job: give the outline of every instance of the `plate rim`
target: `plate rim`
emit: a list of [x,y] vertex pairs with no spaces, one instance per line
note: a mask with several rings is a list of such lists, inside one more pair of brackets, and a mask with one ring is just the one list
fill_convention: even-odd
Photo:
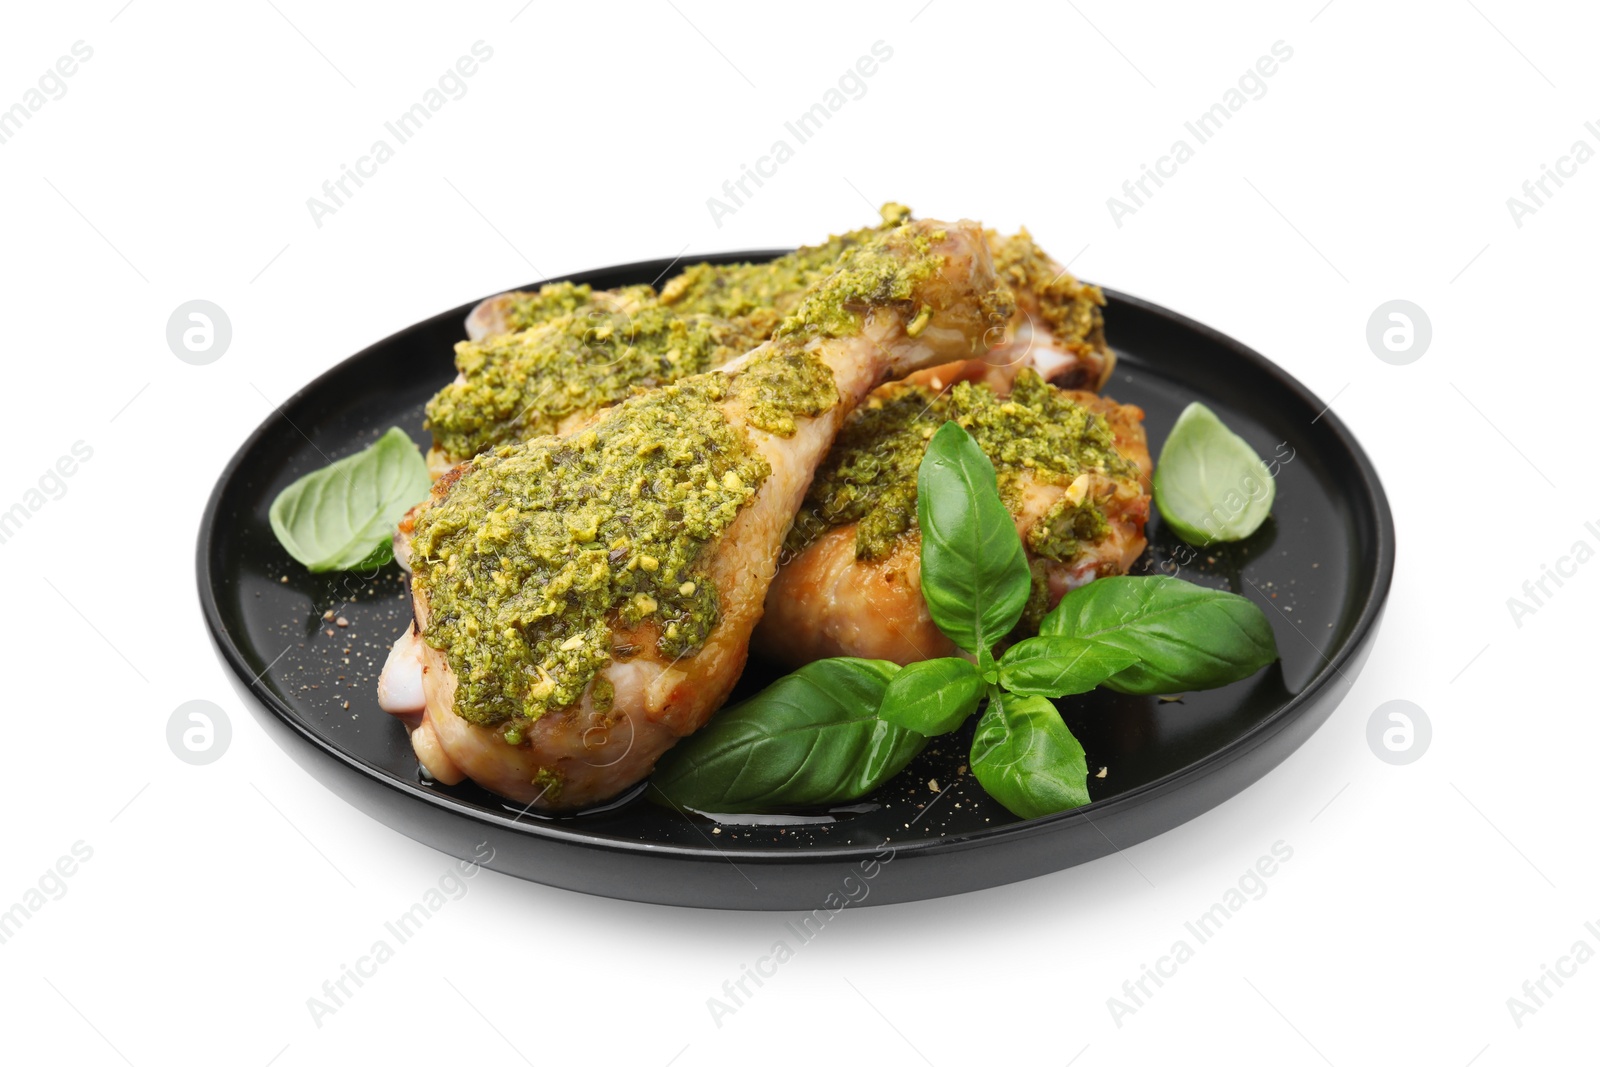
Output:
[[[895,842],[895,852],[909,856],[968,849],[992,842],[1047,835],[1071,820],[1114,815],[1140,806],[1150,796],[1179,788],[1239,758],[1302,713],[1343,677],[1343,667],[1362,649],[1380,619],[1392,587],[1397,545],[1392,510],[1376,468],[1357,438],[1331,408],[1288,371],[1239,340],[1177,311],[1109,287],[1100,286],[1109,301],[1127,304],[1226,347],[1315,410],[1352,459],[1359,476],[1357,487],[1370,504],[1377,529],[1373,579],[1361,592],[1361,610],[1334,655],[1322,654],[1323,663],[1305,686],[1271,714],[1200,759],[1119,794],[1055,814],[952,835]],[[478,300],[409,324],[333,364],[278,404],[273,413],[256,426],[228,459],[211,489],[196,534],[196,578],[202,614],[214,646],[248,692],[280,722],[325,755],[397,794],[468,821],[561,844],[631,855],[669,855],[677,859],[725,863],[728,856],[714,847],[622,839],[583,831],[581,814],[568,820],[523,817],[478,808],[375,767],[312,731],[288,703],[260,683],[223,620],[209,558],[225,493],[257,445],[286,408],[374,350],[452,316],[464,316]],[[788,253],[791,249],[756,249],[648,260],[595,268],[551,278],[536,284],[583,283],[622,272],[665,272],[678,263],[760,262]],[[825,864],[857,858],[881,848],[858,845],[739,849],[739,863]]]

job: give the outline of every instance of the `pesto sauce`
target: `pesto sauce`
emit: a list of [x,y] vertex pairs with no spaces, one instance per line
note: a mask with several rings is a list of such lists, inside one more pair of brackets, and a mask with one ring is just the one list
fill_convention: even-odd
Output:
[[[995,466],[1001,495],[1010,507],[1017,501],[1022,478],[1066,486],[1087,469],[1122,477],[1137,477],[1137,467],[1115,451],[1113,433],[1107,422],[1050,385],[1030,369],[1017,376],[1010,399],[1002,398],[982,383],[962,382],[941,395],[923,386],[903,385],[879,392],[850,418],[816,476],[784,547],[791,557],[831,528],[856,523],[856,558],[874,561],[886,557],[902,535],[917,530],[917,473],[929,439],[942,423],[953,420],[964,427]],[[1105,517],[1087,497],[1081,505],[1058,502],[1030,532],[1028,546],[1038,556],[1053,560],[1069,559],[1081,540],[1093,540],[1106,531]]]
[[1014,290],[1031,296],[1044,323],[1058,342],[1068,349],[1081,345],[1099,351],[1105,351],[1103,312],[1106,300],[1100,287],[1081,282],[1068,273],[1037,246],[1026,228],[1010,238],[990,238],[997,277]]
[[540,797],[550,804],[558,802],[564,785],[565,779],[561,773],[546,767],[540,767],[535,773],[532,784],[541,788]]
[[562,315],[532,329],[457,344],[455,364],[463,379],[446,387],[427,403],[425,426],[433,433],[435,446],[453,459],[465,458],[499,444],[553,432],[569,415],[586,415],[623,400],[633,392],[703,372],[741,354],[756,343],[736,325],[700,315],[686,316],[654,304],[629,315],[592,305],[578,313]]
[[1087,497],[1075,503],[1065,495],[1044,513],[1028,532],[1027,547],[1036,554],[1044,558],[1057,561],[1066,560],[1076,553],[1080,542],[1092,542],[1104,536],[1110,527],[1103,512]]
[[806,291],[835,271],[841,257],[849,250],[905,223],[911,216],[910,208],[891,202],[881,207],[882,225],[832,236],[822,244],[804,247],[766,263],[721,265],[693,264],[663,287],[659,300],[684,312],[697,312],[727,318],[757,317],[770,335],[785,315],[792,311]]
[[[912,214],[906,206],[890,203],[881,208],[882,225],[842,234],[763,264],[692,265],[665,285],[658,297],[648,284],[596,295],[589,286],[555,282],[534,292],[508,293],[505,314],[509,332],[456,346],[456,367],[464,380],[447,386],[428,403],[426,424],[438,449],[450,460],[463,460],[494,446],[552,432],[569,416],[591,414],[636,392],[709,370],[754,348],[773,336],[787,315],[796,322],[816,321],[816,313],[795,313],[807,291],[834,272],[845,254],[904,224]],[[775,433],[793,433],[793,423],[769,397],[754,401],[752,424]],[[831,406],[815,373],[795,383],[806,390],[796,414],[815,414]],[[836,308],[830,318],[834,333],[848,328],[852,320]],[[836,397],[829,377],[826,395]]]
[[[455,711],[473,723],[500,726],[510,742],[521,742],[524,727],[545,713],[574,704],[602,666],[635,650],[613,648],[612,631],[654,624],[658,654],[670,660],[700,648],[719,616],[718,593],[705,574],[704,549],[731,523],[771,472],[769,466],[717,407],[732,385],[726,376],[715,372],[635,397],[607,412],[593,428],[565,438],[546,437],[480,454],[442,499],[420,513],[413,540],[414,575],[428,599],[431,617],[423,638],[445,653],[458,680]],[[607,685],[594,691],[596,707],[608,706],[613,694]]]
[[[544,285],[536,292],[518,292],[507,294],[503,316],[507,333],[525,330],[546,322],[587,309],[596,303],[593,291],[589,285],[563,282]],[[625,299],[649,298],[651,291],[649,286],[636,286],[617,291],[616,296]]]
[[[943,269],[946,257],[932,250],[947,236],[943,230],[911,227],[885,229],[843,250],[830,273],[808,290],[796,309],[779,324],[770,343],[742,366],[735,382],[735,394],[745,408],[747,421],[761,429],[787,437],[796,431],[795,417],[816,417],[831,409],[840,399],[832,371],[809,347],[815,339],[852,337],[861,331],[864,314],[873,308],[903,305],[909,311],[920,288]],[[925,304],[921,315],[907,318],[909,323],[927,319]]]
[[933,246],[945,239],[947,233],[920,228],[890,229],[849,248],[835,262],[835,269],[808,291],[796,310],[779,324],[774,334],[775,338],[817,336],[840,337],[852,335],[859,329],[861,311],[871,307],[910,302],[921,285],[940,271],[945,263],[944,256],[932,252]]
[[840,400],[832,370],[817,357],[798,344],[786,343],[780,340],[753,355],[733,379],[733,394],[743,406],[746,422],[767,432],[786,437],[793,435],[797,429],[796,417],[817,417],[831,409]]

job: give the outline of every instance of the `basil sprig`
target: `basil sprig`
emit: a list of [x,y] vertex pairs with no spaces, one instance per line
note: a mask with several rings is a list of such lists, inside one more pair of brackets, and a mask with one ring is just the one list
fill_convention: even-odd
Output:
[[1089,803],[1087,757],[1051,700],[1106,686],[1126,693],[1157,694],[1220,686],[1249,676],[1277,657],[1273,633],[1261,610],[1244,598],[1166,577],[1106,577],[1068,593],[1044,619],[1039,636],[1017,641],[996,658],[995,650],[1016,628],[1031,589],[1027,559],[1011,515],[999,497],[993,466],[965,430],[952,421],[933,434],[918,474],[922,593],[936,626],[966,654],[897,667],[881,661],[838,658],[812,663],[719,715],[665,756],[652,779],[660,794],[683,808],[724,813],[773,811],[841,802],[868,794],[902,769],[930,737],[951,733],[980,711],[968,762],[981,787],[1014,814],[1031,819]]

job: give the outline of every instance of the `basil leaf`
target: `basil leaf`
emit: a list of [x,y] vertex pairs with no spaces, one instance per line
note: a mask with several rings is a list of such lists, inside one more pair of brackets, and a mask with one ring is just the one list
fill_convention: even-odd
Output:
[[287,552],[313,572],[344,570],[387,563],[392,557],[391,545],[394,527],[407,510],[427,497],[431,481],[421,454],[405,432],[393,427],[369,447],[298,479],[278,495],[268,512],[272,529]]
[[1011,514],[999,498],[993,466],[971,437],[955,422],[945,422],[933,436],[919,467],[917,506],[921,537],[921,588],[932,618],[941,631],[964,651],[983,656],[1015,626],[1030,593],[1030,572]]
[[407,510],[427,498],[431,484],[423,457],[406,432],[392,427],[371,446],[300,478],[276,496],[268,515],[274,533],[287,552],[313,572],[345,570],[387,562],[394,529]]
[[927,736],[941,735],[955,730],[975,711],[986,689],[985,679],[976,666],[964,659],[949,657],[914,663],[902,668],[890,681],[878,710],[879,718]]
[[1229,429],[1212,411],[1196,401],[1183,410],[1162,449],[1152,481],[1155,502],[1164,519],[1184,541],[1202,546],[1218,541],[1239,541],[1253,534],[1269,516],[1275,493],[1275,481],[1269,469],[1247,442]]
[[1068,593],[1042,621],[1041,635],[1077,638],[1135,653],[1139,661],[1105,681],[1106,687],[1129,694],[1162,694],[1218,687],[1247,677],[1278,657],[1274,635],[1267,618],[1256,605],[1243,597],[1164,576],[1135,577],[1123,576],[1098,579]]
[[1087,765],[1083,748],[1064,723],[1055,707],[1044,697],[995,692],[977,724],[970,753],[970,767],[985,791],[1014,814],[1024,818],[1033,818],[1081,806],[1089,802]]
[[1060,697],[1088,692],[1119,672],[1139,662],[1139,655],[1126,649],[1077,638],[1049,636],[1027,638],[1008,649],[999,664],[999,684],[1015,694]]
[[899,668],[887,661],[838,658],[816,661],[783,678],[756,695],[717,713],[706,727],[673,747],[659,762],[651,781],[674,805],[704,812],[759,813],[847,801],[866,795],[905,767],[927,742],[924,736],[880,719],[876,713],[890,679]]

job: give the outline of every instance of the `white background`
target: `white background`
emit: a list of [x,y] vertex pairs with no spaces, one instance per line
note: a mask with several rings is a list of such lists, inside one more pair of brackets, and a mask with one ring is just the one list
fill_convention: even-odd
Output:
[[[1593,473],[1594,258],[1600,163],[1585,165],[1518,227],[1505,202],[1600,119],[1590,6],[1473,0],[1003,5],[911,0],[891,4],[529,3],[317,5],[301,0],[10,5],[0,43],[0,107],[10,106],[80,39],[94,54],[0,151],[9,446],[0,509],[11,506],[78,440],[94,455],[1,551],[10,678],[0,910],[18,901],[79,840],[94,854],[0,951],[0,1037],[10,1062],[276,1064],[352,1062],[852,1063],[1590,1063],[1600,963],[1586,964],[1518,1027],[1505,1003],[1600,921],[1600,869],[1593,846],[1597,562],[1585,566],[1519,627],[1505,603],[1600,520]],[[1008,229],[1024,224],[1079,275],[1187,312],[1264,352],[1333,403],[1381,468],[1399,527],[1400,563],[1382,636],[1354,691],[1314,738],[1260,784],[1177,830],[1094,864],[966,897],[846,911],[719,1028],[705,1003],[780,936],[785,915],[693,912],[590,898],[485,873],[320,1028],[305,1003],[433,884],[451,861],[354,811],[313,781],[264,735],[223,675],[194,600],[192,550],[202,504],[227,456],[278,401],[342,357],[435,311],[546,275],[659,255],[793,244],[870,222],[883,199]],[[318,228],[305,205],[479,39],[494,55],[418,136]],[[1214,940],[1118,1027],[1107,1002],[1280,839],[1294,855]],[[1145,206],[1116,226],[1105,203],[1281,39],[1294,56]],[[880,39],[894,54],[815,138],[719,227],[705,204]],[[204,768],[175,760],[163,735],[171,711],[191,698],[217,701],[233,721],[232,747]],[[168,314],[195,297],[221,304],[233,322],[232,347],[209,367],[180,363],[164,340]],[[1432,347],[1408,367],[1380,362],[1364,339],[1372,309],[1395,297],[1417,302],[1433,321]],[[1432,747],[1409,767],[1381,763],[1364,736],[1373,709],[1401,697],[1427,710]]]

